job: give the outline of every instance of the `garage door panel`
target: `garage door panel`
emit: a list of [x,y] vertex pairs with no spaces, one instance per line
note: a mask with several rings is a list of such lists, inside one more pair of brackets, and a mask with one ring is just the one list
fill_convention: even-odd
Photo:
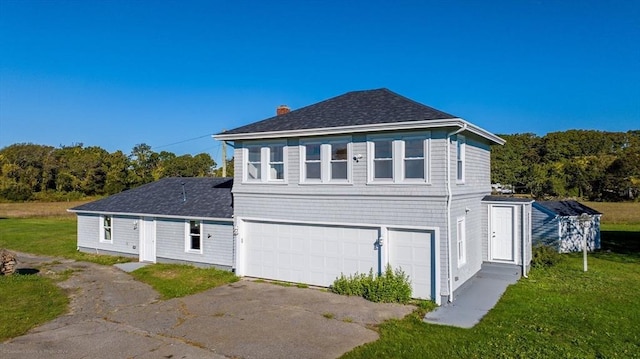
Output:
[[328,286],[342,273],[348,275],[356,272],[367,273],[371,267],[376,271],[378,254],[373,245],[379,236],[378,229],[363,227],[346,227],[296,224],[254,221],[245,221],[245,266],[247,276],[306,283],[315,285]]
[[394,269],[400,267],[410,278],[412,286],[412,296],[417,298],[432,299],[434,291],[434,284],[432,278],[432,253],[433,233],[429,231],[394,229],[389,231],[389,262]]

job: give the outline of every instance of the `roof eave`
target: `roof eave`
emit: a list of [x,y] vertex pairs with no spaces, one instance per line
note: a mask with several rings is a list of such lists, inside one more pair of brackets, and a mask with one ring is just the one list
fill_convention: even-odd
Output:
[[84,210],[67,209],[68,212],[79,214],[89,214],[112,215],[130,216],[153,217],[165,218],[178,219],[196,219],[207,220],[220,221],[233,222],[233,218],[210,217],[202,216],[195,216],[173,215],[166,214],[148,213],[121,212],[106,211]]
[[212,136],[217,140],[225,141],[246,140],[269,139],[293,137],[304,137],[341,134],[350,133],[359,133],[381,131],[424,129],[450,127],[462,127],[466,124],[466,129],[471,132],[490,141],[501,145],[505,143],[505,140],[491,133],[460,118],[412,121],[392,123],[375,124],[306,129],[279,131],[257,132],[234,134],[228,134],[222,133]]

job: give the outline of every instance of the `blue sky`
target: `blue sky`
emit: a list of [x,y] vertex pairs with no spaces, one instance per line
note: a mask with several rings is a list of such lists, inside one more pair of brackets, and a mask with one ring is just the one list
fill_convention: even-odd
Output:
[[640,129],[640,1],[402,1],[334,1],[330,0],[272,1],[48,1],[0,0],[0,148],[14,143],[27,142],[57,146],[76,143],[129,153],[137,143],[148,143],[156,151],[166,150],[178,154],[207,152],[219,159],[219,145],[207,135],[273,116],[278,105],[287,103],[293,110],[350,91],[385,87],[415,100],[463,118],[494,133],[544,133],[578,128],[617,131]]

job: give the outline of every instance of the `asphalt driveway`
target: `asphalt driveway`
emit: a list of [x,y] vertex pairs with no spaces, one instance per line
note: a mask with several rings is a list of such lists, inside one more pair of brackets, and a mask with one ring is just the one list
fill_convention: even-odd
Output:
[[[34,329],[25,335],[0,344],[0,357],[5,358],[277,358],[335,358],[360,345],[378,339],[378,334],[369,327],[390,318],[401,318],[412,311],[413,307],[394,304],[377,304],[358,298],[340,296],[316,289],[301,289],[245,280],[186,297],[161,302],[157,293],[146,284],[136,281],[128,274],[116,268],[88,263],[62,260],[46,267],[50,271],[74,270],[73,276],[60,284],[71,297],[70,309],[67,314]],[[38,267],[54,259],[19,254],[19,267],[26,268]]]

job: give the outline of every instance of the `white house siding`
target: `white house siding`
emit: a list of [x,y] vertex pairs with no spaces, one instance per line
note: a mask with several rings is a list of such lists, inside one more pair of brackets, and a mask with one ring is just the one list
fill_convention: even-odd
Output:
[[135,217],[117,216],[113,216],[112,225],[112,242],[106,242],[100,241],[100,226],[102,225],[100,215],[94,214],[79,214],[77,218],[78,238],[78,247],[81,251],[94,253],[111,254],[117,254],[129,256],[138,255],[138,231],[135,223],[138,219]]
[[[255,184],[242,182],[244,167],[243,160],[235,163],[234,196],[234,214],[236,218],[248,218],[321,223],[366,224],[378,225],[419,226],[439,229],[440,294],[447,295],[448,264],[447,260],[446,177],[447,162],[446,147],[451,151],[451,175],[453,196],[451,226],[455,229],[457,217],[466,215],[467,245],[467,264],[458,270],[454,262],[454,276],[458,276],[458,281],[453,283],[455,289],[479,270],[482,259],[482,229],[484,225],[481,219],[481,198],[490,193],[490,159],[489,146],[472,134],[466,135],[465,166],[465,184],[456,184],[456,151],[455,135],[448,147],[446,135],[451,129],[430,131],[429,162],[429,183],[407,184],[381,184],[367,183],[367,137],[363,134],[352,135],[352,156],[363,155],[358,161],[351,160],[351,184],[312,184],[300,183],[300,140],[296,138],[287,140],[288,159],[286,183],[280,184],[263,183]],[[236,141],[235,158],[244,159],[242,141]],[[455,251],[456,238],[454,230],[451,239],[452,247]],[[457,253],[453,252],[451,257],[457,261]],[[464,212],[466,208],[471,209],[469,213]]]
[[185,248],[186,238],[185,230],[186,220],[180,219],[170,219],[156,218],[156,256],[158,261],[173,261],[197,264],[212,265],[225,268],[229,268],[233,267],[233,226],[231,222],[203,221],[202,253],[197,253],[187,252]]

